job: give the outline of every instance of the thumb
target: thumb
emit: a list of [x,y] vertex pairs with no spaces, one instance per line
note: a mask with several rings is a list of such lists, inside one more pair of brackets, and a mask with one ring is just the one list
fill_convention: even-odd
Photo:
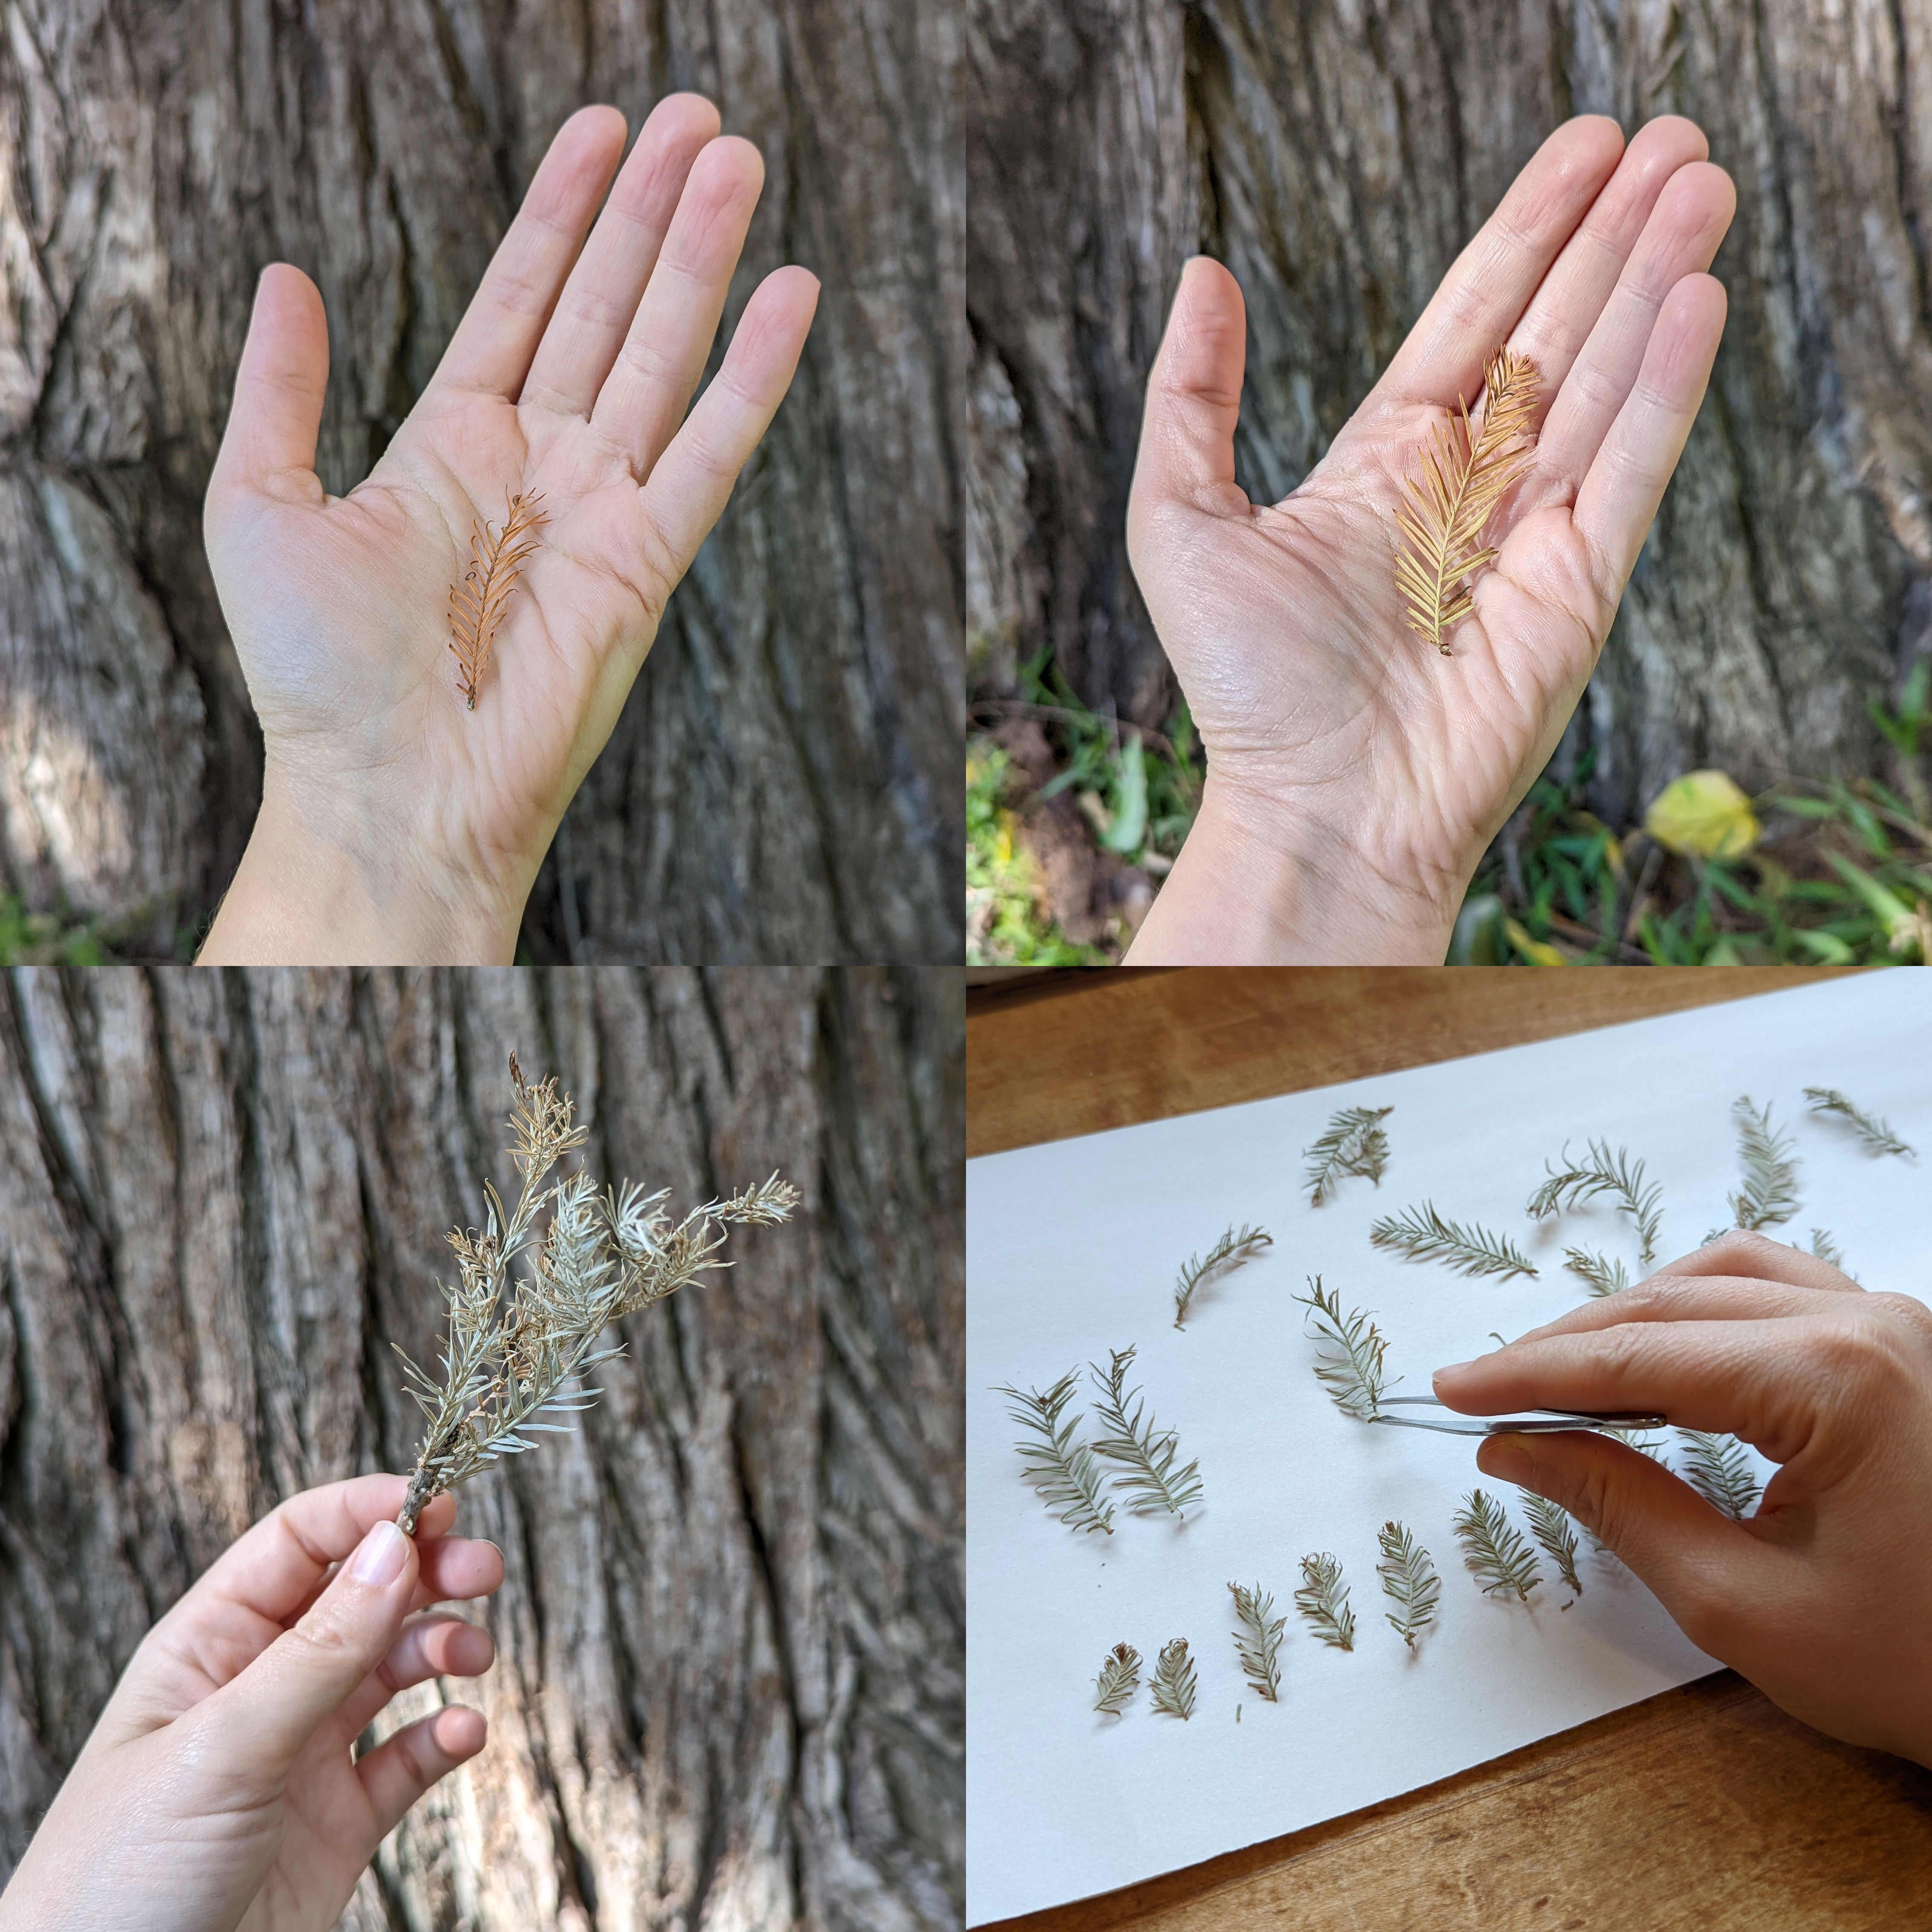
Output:
[[227,425],[211,481],[210,492],[248,491],[308,495],[319,491],[314,470],[328,366],[328,330],[322,298],[314,282],[298,268],[278,262],[264,269],[256,289],[250,328],[236,377]]
[[1208,257],[1196,257],[1185,267],[1149,381],[1129,514],[1130,542],[1144,520],[1168,502],[1178,500],[1204,512],[1226,511],[1232,500],[1246,505],[1234,484],[1234,438],[1239,413],[1245,361],[1245,315],[1239,284],[1226,266]]
[[374,1526],[304,1616],[202,1706],[247,1754],[251,1768],[266,1781],[279,1781],[317,1730],[382,1662],[398,1636],[410,1609],[419,1572],[416,1545],[391,1520]]
[[1754,1534],[1722,1514],[1663,1465],[1624,1444],[1593,1432],[1565,1430],[1545,1433],[1504,1433],[1486,1438],[1478,1448],[1477,1464],[1484,1474],[1524,1487],[1560,1505],[1591,1531],[1655,1594],[1688,1639],[1708,1654],[1723,1657],[1736,1604],[1748,1602],[1755,1588],[1750,1578],[1767,1555]]

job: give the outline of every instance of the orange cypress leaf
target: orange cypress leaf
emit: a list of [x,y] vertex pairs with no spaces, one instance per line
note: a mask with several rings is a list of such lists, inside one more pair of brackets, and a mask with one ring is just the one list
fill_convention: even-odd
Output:
[[448,645],[460,664],[460,683],[469,710],[475,710],[478,688],[521,568],[540,540],[534,532],[548,519],[536,507],[542,500],[540,492],[507,497],[506,520],[500,532],[494,534],[489,522],[478,518],[472,529],[472,561],[460,584],[452,587],[449,602],[452,634]]

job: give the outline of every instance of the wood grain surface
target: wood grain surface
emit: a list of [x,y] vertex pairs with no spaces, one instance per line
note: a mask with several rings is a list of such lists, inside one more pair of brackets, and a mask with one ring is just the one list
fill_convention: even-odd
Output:
[[[1174,1932],[1264,1925],[1285,1932],[1883,1932],[1932,1925],[1932,1773],[1894,1757],[1839,1744],[1790,1719],[1734,1673],[1725,1672],[1579,1726],[1414,1792],[1149,1882],[1003,1924],[1033,1932],[1106,1932],[1125,1926]],[[1690,969],[1572,974],[1390,969],[1208,970],[1075,977],[1053,988],[976,989],[968,1021],[968,1148],[976,1154],[1282,1093],[1808,982],[1807,971]]]

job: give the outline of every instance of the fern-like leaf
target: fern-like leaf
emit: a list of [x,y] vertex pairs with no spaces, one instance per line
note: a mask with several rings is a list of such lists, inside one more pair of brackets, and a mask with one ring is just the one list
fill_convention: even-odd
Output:
[[1895,1135],[1886,1122],[1862,1111],[1838,1090],[1808,1087],[1803,1091],[1814,1114],[1839,1115],[1851,1124],[1861,1144],[1875,1157],[1889,1155],[1909,1159],[1916,1157],[1916,1150]]
[[1401,1379],[1387,1377],[1383,1366],[1388,1342],[1364,1312],[1357,1310],[1344,1315],[1337,1291],[1324,1291],[1319,1276],[1310,1278],[1310,1294],[1292,1298],[1312,1310],[1310,1318],[1327,1349],[1314,1365],[1314,1372],[1343,1413],[1360,1420],[1372,1420],[1377,1414],[1382,1400]]
[[1380,1218],[1372,1225],[1370,1238],[1372,1246],[1395,1250],[1415,1261],[1439,1260],[1468,1276],[1538,1275],[1538,1269],[1507,1236],[1493,1234],[1474,1223],[1466,1228],[1442,1216],[1430,1202],[1396,1216]]
[[1479,1489],[1468,1496],[1454,1520],[1454,1529],[1463,1550],[1466,1564],[1477,1578],[1486,1594],[1514,1594],[1526,1604],[1531,1592],[1542,1580],[1534,1551],[1509,1520],[1501,1503]]
[[1238,1265],[1273,1242],[1267,1231],[1244,1224],[1238,1232],[1232,1225],[1204,1256],[1191,1256],[1181,1270],[1175,1288],[1176,1316],[1174,1326],[1181,1329],[1196,1290],[1207,1276],[1226,1264]]
[[1191,1718],[1196,1703],[1196,1682],[1195,1670],[1185,1638],[1177,1638],[1162,1646],[1150,1686],[1155,1710],[1185,1720]]
[[1522,1498],[1524,1510],[1536,1541],[1556,1563],[1564,1582],[1576,1596],[1582,1594],[1582,1587],[1575,1566],[1578,1546],[1568,1514],[1558,1505],[1533,1492],[1525,1492]]
[[472,560],[460,584],[452,586],[449,596],[450,647],[458,661],[460,685],[469,710],[474,710],[478,687],[522,566],[538,544],[536,530],[548,518],[536,506],[542,501],[540,492],[508,496],[503,527],[496,533],[486,520],[477,519],[472,528]]
[[1375,1108],[1355,1107],[1340,1110],[1330,1118],[1322,1135],[1304,1154],[1308,1163],[1303,1184],[1310,1190],[1310,1205],[1318,1208],[1332,1198],[1341,1180],[1351,1176],[1370,1178],[1378,1186],[1390,1154],[1387,1131],[1379,1124],[1393,1110],[1392,1107]]
[[1534,460],[1534,450],[1520,446],[1534,418],[1540,382],[1536,365],[1528,358],[1505,347],[1497,350],[1485,367],[1483,417],[1472,428],[1466,401],[1458,397],[1459,416],[1432,425],[1416,473],[1404,478],[1408,499],[1396,512],[1402,540],[1397,546],[1395,573],[1407,626],[1449,656],[1448,634],[1474,606],[1469,580],[1498,554],[1481,543],[1482,534],[1504,494]]
[[1628,1273],[1622,1259],[1611,1261],[1600,1254],[1574,1248],[1565,1250],[1565,1268],[1583,1280],[1592,1296],[1600,1298],[1620,1292],[1630,1286]]
[[1279,1651],[1287,1618],[1274,1616],[1274,1598],[1257,1583],[1250,1588],[1231,1582],[1228,1586],[1232,1594],[1238,1627],[1233,1634],[1244,1676],[1256,1694],[1269,1701],[1279,1701],[1280,1680]]
[[1102,1474],[1092,1448],[1073,1439],[1081,1417],[1078,1411],[1063,1424],[1060,1419],[1076,1387],[1075,1372],[1070,1371],[1045,1393],[1000,1384],[998,1391],[1010,1399],[1010,1415],[1031,1438],[1016,1445],[1023,1462],[1023,1478],[1033,1481],[1041,1500],[1058,1520],[1078,1531],[1112,1532],[1113,1506],[1102,1495]]
[[1145,1412],[1139,1388],[1126,1390],[1124,1380],[1137,1352],[1131,1347],[1111,1353],[1110,1370],[1104,1373],[1094,1364],[1089,1366],[1102,1392],[1096,1404],[1096,1412],[1106,1433],[1095,1439],[1094,1453],[1120,1466],[1113,1484],[1128,1496],[1128,1508],[1138,1514],[1164,1509],[1178,1517],[1203,1494],[1196,1461],[1177,1469],[1178,1436],[1174,1432],[1159,1430]]
[[1783,1224],[1791,1219],[1798,1204],[1793,1145],[1789,1137],[1773,1128],[1769,1105],[1757,1110],[1746,1095],[1735,1102],[1732,1113],[1738,1130],[1744,1183],[1740,1192],[1730,1197],[1736,1228],[1756,1230]]
[[1660,1226],[1661,1184],[1646,1181],[1644,1164],[1621,1148],[1612,1150],[1606,1141],[1592,1140],[1583,1161],[1573,1163],[1564,1146],[1561,1169],[1546,1162],[1548,1178],[1532,1197],[1526,1209],[1531,1218],[1538,1220],[1576,1207],[1600,1194],[1609,1193],[1636,1226],[1641,1245],[1641,1260],[1646,1264],[1654,1260],[1656,1240]]
[[1397,1607],[1385,1617],[1412,1652],[1415,1650],[1417,1638],[1434,1622],[1441,1586],[1430,1552],[1415,1543],[1411,1532],[1397,1520],[1384,1522],[1378,1534],[1381,1558],[1376,1568],[1384,1592]]
[[1300,1562],[1304,1585],[1295,1594],[1295,1604],[1301,1616],[1324,1643],[1345,1651],[1352,1651],[1354,1624],[1346,1585],[1338,1560],[1331,1554],[1322,1552],[1305,1556]]
[[1138,1684],[1141,1660],[1138,1653],[1131,1646],[1124,1642],[1116,1646],[1105,1662],[1096,1682],[1097,1695],[1093,1709],[1109,1715],[1119,1716],[1132,1698]]
[[1842,1252],[1829,1232],[1822,1228],[1814,1227],[1811,1232],[1810,1251],[1813,1255],[1849,1275]]
[[1760,1487],[1742,1445],[1735,1437],[1680,1428],[1676,1431],[1686,1451],[1685,1479],[1713,1506],[1735,1520],[1742,1520],[1755,1508]]

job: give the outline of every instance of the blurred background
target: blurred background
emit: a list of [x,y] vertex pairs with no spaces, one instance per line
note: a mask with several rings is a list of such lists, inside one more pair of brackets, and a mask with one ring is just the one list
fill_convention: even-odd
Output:
[[727,312],[725,335],[756,280],[787,260],[814,268],[824,290],[796,382],[667,617],[616,732],[564,820],[529,904],[520,956],[531,962],[939,960],[958,958],[963,212],[953,28],[932,0],[345,0],[320,8],[268,0],[18,0],[0,43],[0,958],[188,956],[233,872],[260,802],[261,746],[202,554],[200,513],[261,266],[289,260],[319,284],[329,314],[332,371],[318,464],[326,488],[342,494],[366,474],[425,383],[553,133],[580,104],[614,104],[635,130],[664,92],[697,88],[764,153],[767,181]]
[[1183,261],[1203,251],[1227,262],[1246,297],[1250,342],[1237,471],[1251,497],[1276,500],[1295,487],[1380,374],[1446,268],[1549,130],[1576,112],[1609,113],[1628,131],[1664,112],[1695,118],[1739,188],[1738,217],[1713,268],[1730,290],[1730,317],[1709,393],[1592,686],[1553,762],[1478,872],[1450,957],[1472,962],[1831,962],[1932,956],[1932,0],[1763,0],[1751,7],[1611,0],[970,0],[965,70],[970,375],[967,512],[968,958],[1042,965],[1117,958],[1180,848],[1200,794],[1202,753],[1126,566],[1124,521],[1144,382]]
[[[944,1932],[963,1916],[963,1016],[958,970],[252,972],[22,968],[0,982],[0,1452],[7,1497],[0,1520],[0,1884],[10,1870],[142,1635],[238,1534],[291,1492],[364,1472],[412,1467],[420,1426],[390,1344],[433,1361],[452,1264],[445,1232],[482,1219],[485,1177],[512,1200],[508,1053],[532,1080],[554,1073],[577,1103],[593,1174],[672,1190],[676,1213],[781,1171],[804,1196],[788,1225],[733,1231],[730,1268],[618,1325],[628,1353],[598,1373],[603,1396],[569,1433],[499,1465],[458,1492],[459,1526],[502,1549],[505,1586],[470,1612],[494,1633],[497,1663],[464,1696],[489,1718],[486,1750],[430,1794],[385,1844],[341,1922],[345,1932],[699,1928]],[[398,1698],[382,1730],[435,1708],[434,1682]]]

